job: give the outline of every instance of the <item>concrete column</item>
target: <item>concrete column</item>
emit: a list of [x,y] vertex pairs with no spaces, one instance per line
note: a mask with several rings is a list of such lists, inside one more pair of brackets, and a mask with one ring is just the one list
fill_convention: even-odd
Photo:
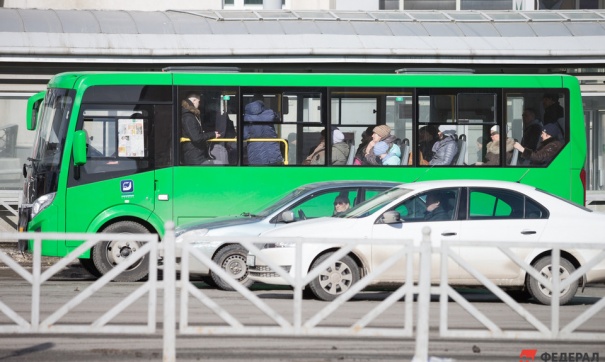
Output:
[[282,0],[263,0],[263,9],[266,10],[278,10],[282,9]]

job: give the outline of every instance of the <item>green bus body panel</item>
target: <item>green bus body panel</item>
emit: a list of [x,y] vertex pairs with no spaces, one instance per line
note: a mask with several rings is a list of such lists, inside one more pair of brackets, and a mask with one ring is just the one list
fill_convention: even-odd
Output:
[[[298,186],[311,182],[331,180],[378,180],[408,182],[444,179],[486,179],[510,181],[533,185],[580,204],[584,202],[584,189],[580,182],[580,175],[586,159],[585,128],[578,79],[565,75],[397,75],[375,74],[327,74],[153,73],[60,73],[51,79],[49,87],[72,88],[77,89],[63,156],[58,190],[52,205],[38,214],[28,225],[29,231],[60,232],[97,232],[110,223],[122,220],[138,220],[162,236],[165,222],[172,220],[178,225],[202,218],[239,214],[254,210]],[[251,87],[257,86],[294,87],[391,87],[472,88],[568,88],[570,92],[570,129],[573,139],[548,168],[500,167],[375,167],[352,166],[336,167],[288,166],[269,167],[263,166],[177,166],[150,171],[74,187],[66,188],[75,130],[82,96],[87,88],[96,85],[149,85]],[[61,256],[74,249],[80,242],[44,242],[42,255]],[[121,181],[133,181],[133,193],[124,193],[121,189]],[[558,176],[551,180],[545,179],[545,170]]]

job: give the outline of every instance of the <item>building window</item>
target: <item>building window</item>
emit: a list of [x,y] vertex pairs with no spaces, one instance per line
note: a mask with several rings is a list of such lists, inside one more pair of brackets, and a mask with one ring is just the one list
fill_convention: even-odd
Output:
[[407,10],[456,10],[456,0],[404,0],[404,9]]
[[400,1],[398,0],[379,0],[379,10],[399,10],[399,5]]

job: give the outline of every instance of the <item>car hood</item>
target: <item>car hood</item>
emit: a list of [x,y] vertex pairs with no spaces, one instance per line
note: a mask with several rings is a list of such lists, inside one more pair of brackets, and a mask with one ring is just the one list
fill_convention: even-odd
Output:
[[219,217],[187,224],[180,226],[175,230],[176,236],[178,236],[186,232],[194,230],[209,229],[209,230],[213,229],[246,225],[249,224],[253,224],[262,221],[262,218],[257,217],[237,216],[228,216],[226,217]]
[[301,221],[262,233],[261,236],[280,237],[341,237],[345,234],[349,235],[356,233],[357,225],[359,225],[359,219],[352,219],[329,217],[325,217],[309,220]]

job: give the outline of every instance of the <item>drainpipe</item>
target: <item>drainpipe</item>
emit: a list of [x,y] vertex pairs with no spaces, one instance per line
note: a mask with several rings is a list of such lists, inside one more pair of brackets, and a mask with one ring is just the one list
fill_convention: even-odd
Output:
[[282,8],[282,0],[263,0],[263,9],[266,10],[281,10]]

